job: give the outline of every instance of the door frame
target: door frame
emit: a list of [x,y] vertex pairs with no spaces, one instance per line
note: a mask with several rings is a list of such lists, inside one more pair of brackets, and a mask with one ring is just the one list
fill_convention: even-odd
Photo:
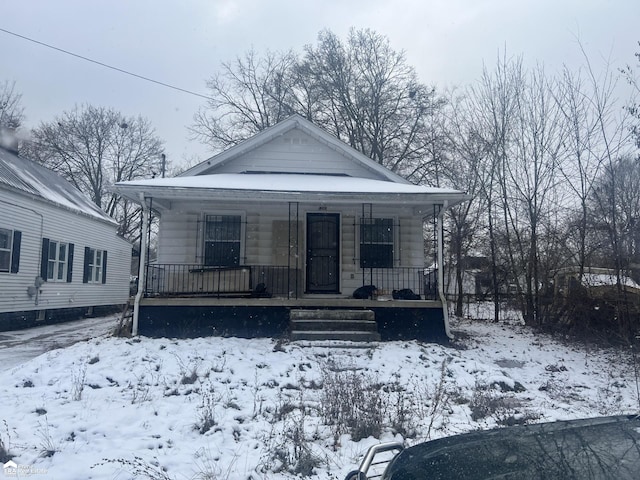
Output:
[[[340,293],[341,285],[341,212],[327,212],[323,211],[319,212],[314,212],[306,212],[305,217],[305,285],[305,293],[316,295],[323,294],[335,295]],[[310,224],[309,218],[315,216],[317,217],[322,216],[335,218],[336,225],[335,270],[335,282],[336,286],[335,290],[325,291],[310,290],[309,286],[310,278],[309,272],[310,266],[310,246],[309,238],[310,234],[309,230]]]

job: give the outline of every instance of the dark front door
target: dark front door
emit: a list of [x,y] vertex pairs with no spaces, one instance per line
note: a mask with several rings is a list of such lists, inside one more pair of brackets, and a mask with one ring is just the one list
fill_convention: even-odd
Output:
[[307,293],[339,293],[339,214],[308,213],[307,218],[307,240],[306,289]]

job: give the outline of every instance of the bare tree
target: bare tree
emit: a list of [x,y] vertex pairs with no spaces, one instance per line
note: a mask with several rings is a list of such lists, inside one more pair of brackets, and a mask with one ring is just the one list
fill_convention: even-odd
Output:
[[407,175],[416,170],[429,158],[428,149],[434,138],[432,127],[434,113],[443,106],[443,100],[430,88],[420,83],[414,69],[407,64],[404,53],[393,50],[387,38],[370,30],[352,30],[345,43],[329,30],[319,33],[317,45],[307,45],[301,57],[290,51],[283,54],[268,53],[259,58],[253,50],[233,63],[223,63],[221,73],[208,81],[211,100],[195,115],[192,134],[216,150],[233,145],[295,113],[313,121],[358,150],[394,171]]
[[541,243],[550,237],[544,230],[551,207],[557,207],[556,190],[557,183],[556,170],[559,153],[564,141],[560,114],[551,94],[551,89],[543,69],[539,68],[531,72],[517,99],[516,130],[510,162],[505,165],[505,188],[504,207],[505,217],[513,233],[518,261],[512,261],[513,278],[516,283],[525,293],[525,302],[524,316],[527,323],[540,324],[540,289],[549,279],[541,277],[540,262]]
[[82,191],[88,194],[92,201],[120,223],[119,234],[132,240],[137,234],[138,209],[107,188],[116,182],[150,177],[162,174],[162,143],[148,121],[141,117],[126,117],[112,109],[85,105],[64,113],[51,122],[43,123],[32,131],[32,141],[28,148],[30,156],[63,176]]
[[[580,279],[588,262],[587,239],[589,219],[588,202],[593,193],[594,183],[600,172],[605,159],[602,153],[601,131],[598,124],[597,100],[593,97],[596,93],[583,79],[580,72],[574,74],[565,67],[561,77],[556,84],[554,91],[555,100],[564,118],[565,143],[558,166],[558,171],[564,178],[564,184],[573,199],[567,206],[575,213],[568,221],[567,239],[571,239],[577,237],[573,257],[570,261],[574,266],[577,262]],[[611,98],[611,76],[607,75],[606,99]]]
[[506,261],[514,255],[507,255],[510,250],[510,236],[506,227],[508,222],[503,222],[504,215],[500,213],[503,209],[505,194],[503,186],[504,170],[508,160],[513,135],[512,126],[515,116],[515,109],[518,89],[522,88],[521,67],[521,59],[509,60],[506,57],[498,60],[494,72],[489,71],[485,66],[482,76],[477,85],[469,87],[467,91],[467,111],[473,126],[473,134],[484,147],[485,154],[478,167],[478,172],[482,180],[479,191],[486,208],[488,247],[491,264],[491,277],[494,305],[494,319],[498,321],[500,312],[500,297],[510,282],[504,276],[510,262]]
[[[556,257],[555,250],[558,246],[559,218],[555,213],[561,197],[556,170],[563,141],[562,118],[551,94],[551,85],[542,67],[525,72],[520,59],[505,58],[499,60],[493,73],[485,69],[479,84],[468,89],[469,100],[467,109],[474,124],[473,132],[484,144],[483,157],[477,168],[478,175],[482,182],[478,189],[486,206],[488,242],[492,265],[492,276],[497,320],[500,294],[515,287],[515,298],[528,324],[541,323],[540,310],[541,289],[549,282],[549,257]],[[506,271],[509,277],[502,277]]]
[[291,82],[295,80],[293,70],[297,60],[292,52],[281,54],[269,52],[263,57],[259,57],[253,49],[241,57],[237,57],[233,63],[223,63],[220,73],[211,78],[207,82],[210,98],[205,106],[198,111],[194,117],[194,124],[190,129],[193,137],[208,145],[214,150],[224,149],[236,144],[265,129],[292,114],[293,110],[289,103],[292,90]]
[[16,129],[21,126],[21,125],[24,120],[24,109],[21,104],[22,95],[16,91],[15,82],[11,82],[4,80],[6,81],[0,83],[0,129],[5,128]]
[[387,38],[371,30],[359,30],[351,29],[346,42],[342,42],[336,35],[327,30],[320,32],[317,46],[306,45],[303,62],[314,80],[322,106],[315,120],[331,132],[368,156],[394,171],[407,175],[428,157],[427,150],[433,139],[432,125],[435,113],[444,106],[444,100],[435,94],[435,90],[419,82],[414,69],[406,63],[404,52],[395,51]]
[[[630,65],[628,65],[621,71],[628,84],[632,87],[633,95],[626,107],[627,112],[636,120],[631,127],[636,144],[636,146],[640,148],[640,105],[638,97],[640,94],[640,81],[637,76],[637,70]],[[637,67],[640,68],[640,52],[636,52],[635,56],[638,63]],[[640,46],[640,42],[638,42],[638,46]]]
[[613,303],[613,311],[618,333],[625,340],[630,340],[633,334],[634,322],[637,326],[637,318],[633,319],[625,279],[630,273],[632,268],[637,268],[640,262],[640,167],[636,158],[625,156],[614,160],[611,164],[607,163],[596,183],[590,202],[590,240],[599,247],[600,260],[605,266],[614,267],[616,274],[616,295],[607,299]]
[[483,241],[487,201],[481,191],[485,184],[483,165],[488,154],[486,144],[478,134],[473,119],[473,104],[469,95],[458,95],[455,91],[450,93],[446,109],[447,123],[443,131],[447,136],[450,155],[449,161],[441,162],[448,183],[472,196],[471,200],[450,210],[448,215],[449,223],[450,248],[454,272],[456,297],[455,314],[459,316],[463,315],[463,288],[466,260],[472,250],[480,251]]

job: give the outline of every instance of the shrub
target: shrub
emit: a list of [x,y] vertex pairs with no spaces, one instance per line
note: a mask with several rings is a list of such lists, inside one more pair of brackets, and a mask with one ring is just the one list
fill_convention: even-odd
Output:
[[351,435],[353,442],[371,436],[378,438],[382,434],[383,420],[383,414],[386,404],[385,392],[381,388],[373,379],[366,375],[352,370],[328,370],[323,376],[323,388],[321,398],[321,413],[324,423],[330,426],[336,439],[342,434],[347,433]]

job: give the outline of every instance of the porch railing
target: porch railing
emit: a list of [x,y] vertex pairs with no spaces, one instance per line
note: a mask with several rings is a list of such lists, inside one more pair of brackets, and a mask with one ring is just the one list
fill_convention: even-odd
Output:
[[420,296],[421,299],[432,300],[437,299],[437,291],[436,276],[431,272],[426,272],[424,268],[418,267],[395,267],[393,268],[370,268],[364,269],[360,275],[361,276],[363,285],[374,285],[378,289],[378,293],[393,294],[393,290],[398,291],[402,295],[408,296],[412,293]]
[[[181,296],[202,295],[223,297],[238,296],[269,296],[289,298],[298,298],[304,293],[303,275],[301,270],[284,266],[256,265],[244,265],[233,267],[210,267],[194,264],[151,264],[147,268],[144,290],[146,296]],[[432,276],[425,274],[425,269],[418,267],[397,267],[381,269],[366,269],[356,277],[358,284],[376,286],[380,292],[391,294],[395,290],[410,290],[424,299],[435,299],[437,290]]]

